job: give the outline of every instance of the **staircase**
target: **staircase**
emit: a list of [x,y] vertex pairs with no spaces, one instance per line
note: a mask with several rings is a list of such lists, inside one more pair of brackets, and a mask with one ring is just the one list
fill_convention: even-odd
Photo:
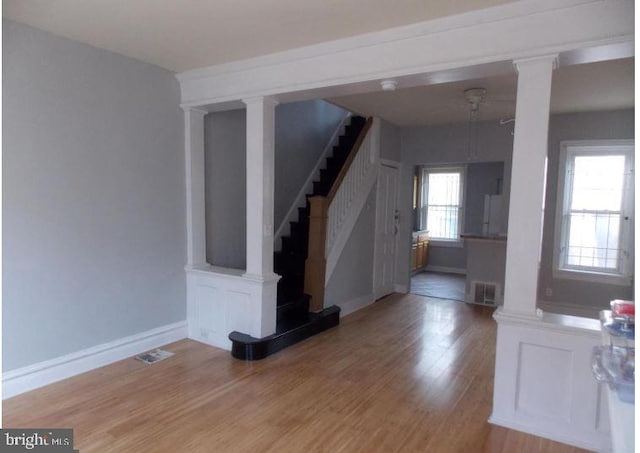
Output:
[[[247,360],[255,360],[260,359],[336,325],[339,323],[339,307],[332,306],[317,313],[309,313],[310,296],[304,293],[305,264],[309,239],[309,201],[306,206],[298,208],[298,221],[290,222],[290,235],[282,237],[281,251],[274,253],[274,272],[282,276],[277,288],[277,322],[275,334],[262,339],[258,339],[234,331],[228,336],[232,341],[232,355],[237,358]],[[366,122],[365,117],[353,116],[333,150],[331,157],[327,157],[325,168],[320,171],[320,177],[318,181],[313,182],[313,192],[306,196],[327,196],[337,178]]]

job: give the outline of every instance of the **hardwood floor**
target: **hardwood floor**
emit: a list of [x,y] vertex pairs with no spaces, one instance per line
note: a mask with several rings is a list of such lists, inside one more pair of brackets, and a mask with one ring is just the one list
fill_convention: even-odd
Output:
[[240,362],[224,351],[187,340],[164,347],[177,355],[151,366],[129,359],[4,401],[4,427],[73,427],[77,446],[81,452],[462,452],[578,452],[583,450],[487,424],[491,408],[496,327],[488,308],[411,295],[393,295],[342,319],[341,325],[258,362]]

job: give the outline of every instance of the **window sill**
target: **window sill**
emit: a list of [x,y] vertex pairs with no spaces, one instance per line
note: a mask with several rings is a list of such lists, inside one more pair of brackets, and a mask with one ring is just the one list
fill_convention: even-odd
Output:
[[552,277],[555,279],[574,280],[622,286],[632,286],[632,277],[618,274],[610,274],[598,272],[593,272],[577,270],[559,269],[553,269]]

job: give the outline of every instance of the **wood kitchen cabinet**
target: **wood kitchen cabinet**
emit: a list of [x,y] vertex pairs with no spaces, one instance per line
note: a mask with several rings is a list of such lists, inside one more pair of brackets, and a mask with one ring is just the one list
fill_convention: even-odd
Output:
[[419,234],[415,234],[413,237],[412,250],[412,271],[416,271],[426,267],[427,263],[428,253],[428,245],[429,239],[428,234],[424,233]]

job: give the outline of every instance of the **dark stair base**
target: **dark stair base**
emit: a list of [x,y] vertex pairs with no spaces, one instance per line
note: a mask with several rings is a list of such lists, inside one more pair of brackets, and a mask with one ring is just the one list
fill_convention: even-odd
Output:
[[259,339],[246,334],[234,331],[229,334],[229,338],[232,342],[232,348],[231,353],[234,358],[245,360],[260,360],[283,349],[339,324],[339,318],[340,308],[336,306],[332,306],[318,313],[309,313],[308,318],[305,322],[296,326],[285,325],[279,326],[278,330],[275,334]]

